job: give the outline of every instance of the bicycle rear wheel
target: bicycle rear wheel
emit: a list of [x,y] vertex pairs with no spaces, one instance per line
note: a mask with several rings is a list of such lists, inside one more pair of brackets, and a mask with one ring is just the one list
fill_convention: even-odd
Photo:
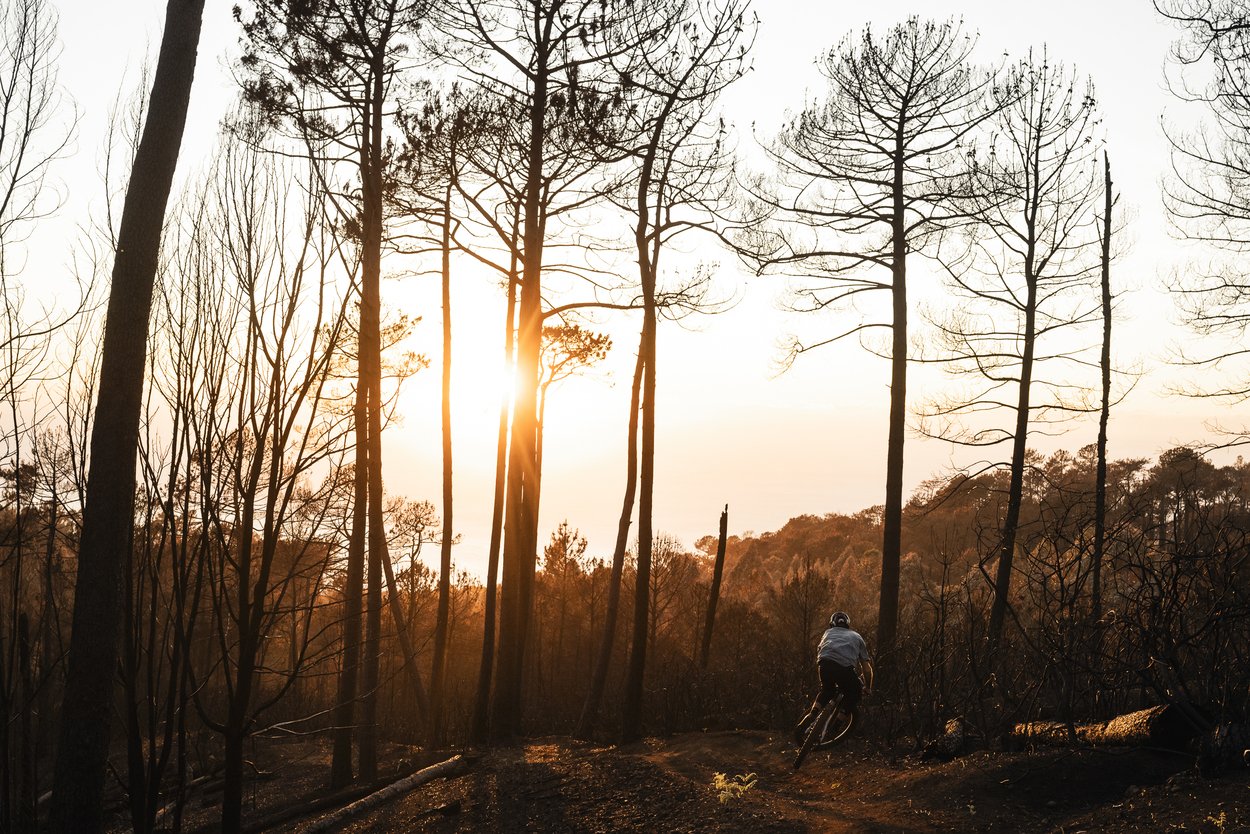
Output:
[[[815,749],[822,750],[830,748],[839,743],[847,737],[857,722],[858,716],[858,711],[844,712],[836,708],[826,716],[822,715],[818,720],[817,725],[814,730],[818,737],[814,745]],[[841,704],[841,697],[836,701],[839,708]]]
[[838,696],[823,707],[811,724],[804,736],[803,741],[793,763],[794,770],[798,770],[809,753],[817,747],[826,727],[839,714],[838,709],[842,699]]

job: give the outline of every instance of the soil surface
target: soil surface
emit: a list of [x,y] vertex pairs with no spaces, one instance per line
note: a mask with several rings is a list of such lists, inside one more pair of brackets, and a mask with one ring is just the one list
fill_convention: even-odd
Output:
[[[761,732],[729,731],[685,734],[626,746],[604,746],[563,738],[532,739],[522,746],[467,753],[468,767],[461,775],[429,783],[361,815],[337,830],[362,834],[505,832],[645,832],[651,834],[674,832],[1049,832],[1161,832],[1250,833],[1250,772],[1244,770],[1213,778],[1198,777],[1191,757],[1130,749],[1042,749],[1021,753],[973,752],[947,763],[924,763],[911,756],[892,757],[876,744],[858,738],[830,751],[813,753],[798,773],[792,769],[795,746],[783,736]],[[339,806],[356,797],[330,796],[326,786],[331,750],[325,740],[259,741],[250,752],[251,774],[245,793],[245,829],[301,834],[331,810],[313,805],[326,800]],[[185,808],[184,830],[196,834],[219,831],[220,783],[210,780],[193,791]],[[384,767],[376,788],[454,754],[387,745],[381,750]],[[113,833],[130,831],[121,799],[114,803]],[[716,788],[717,776],[750,787],[726,794]]]
[[[1250,776],[1244,771],[1206,780],[1193,773],[1192,758],[1141,750],[1045,750],[1017,753],[975,752],[948,763],[921,763],[910,757],[893,759],[862,741],[812,755],[799,772],[792,771],[794,745],[779,735],[757,732],[692,733],[620,747],[596,745],[563,738],[539,739],[473,757],[465,775],[430,783],[353,821],[342,830],[361,834],[391,832],[737,832],[934,832],[943,831],[1096,832],[1250,832]],[[752,787],[722,801],[713,785],[717,773],[754,779]],[[273,829],[296,834],[309,826],[307,820]]]

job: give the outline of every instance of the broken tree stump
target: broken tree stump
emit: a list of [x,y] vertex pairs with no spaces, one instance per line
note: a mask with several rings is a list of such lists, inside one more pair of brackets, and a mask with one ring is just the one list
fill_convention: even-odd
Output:
[[1250,724],[1224,724],[1217,727],[1203,738],[1198,759],[1199,771],[1205,775],[1215,775],[1226,771],[1250,766]]
[[968,741],[968,730],[962,718],[949,719],[945,724],[943,733],[927,743],[921,755],[921,761],[933,761],[948,762],[952,760],[963,752]]

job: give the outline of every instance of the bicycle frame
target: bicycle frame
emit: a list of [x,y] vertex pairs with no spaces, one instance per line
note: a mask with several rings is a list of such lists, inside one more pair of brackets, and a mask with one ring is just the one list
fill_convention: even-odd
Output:
[[857,722],[858,712],[845,713],[840,711],[845,695],[839,691],[820,711],[808,727],[793,766],[796,771],[811,751],[817,749],[828,749],[845,739]]

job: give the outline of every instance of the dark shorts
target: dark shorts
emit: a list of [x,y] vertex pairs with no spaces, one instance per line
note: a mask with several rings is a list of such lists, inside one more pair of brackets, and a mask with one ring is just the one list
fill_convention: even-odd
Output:
[[853,667],[844,666],[832,660],[822,659],[818,661],[821,690],[817,700],[824,707],[840,690],[844,696],[844,708],[850,711],[855,709],[861,697],[863,685]]

